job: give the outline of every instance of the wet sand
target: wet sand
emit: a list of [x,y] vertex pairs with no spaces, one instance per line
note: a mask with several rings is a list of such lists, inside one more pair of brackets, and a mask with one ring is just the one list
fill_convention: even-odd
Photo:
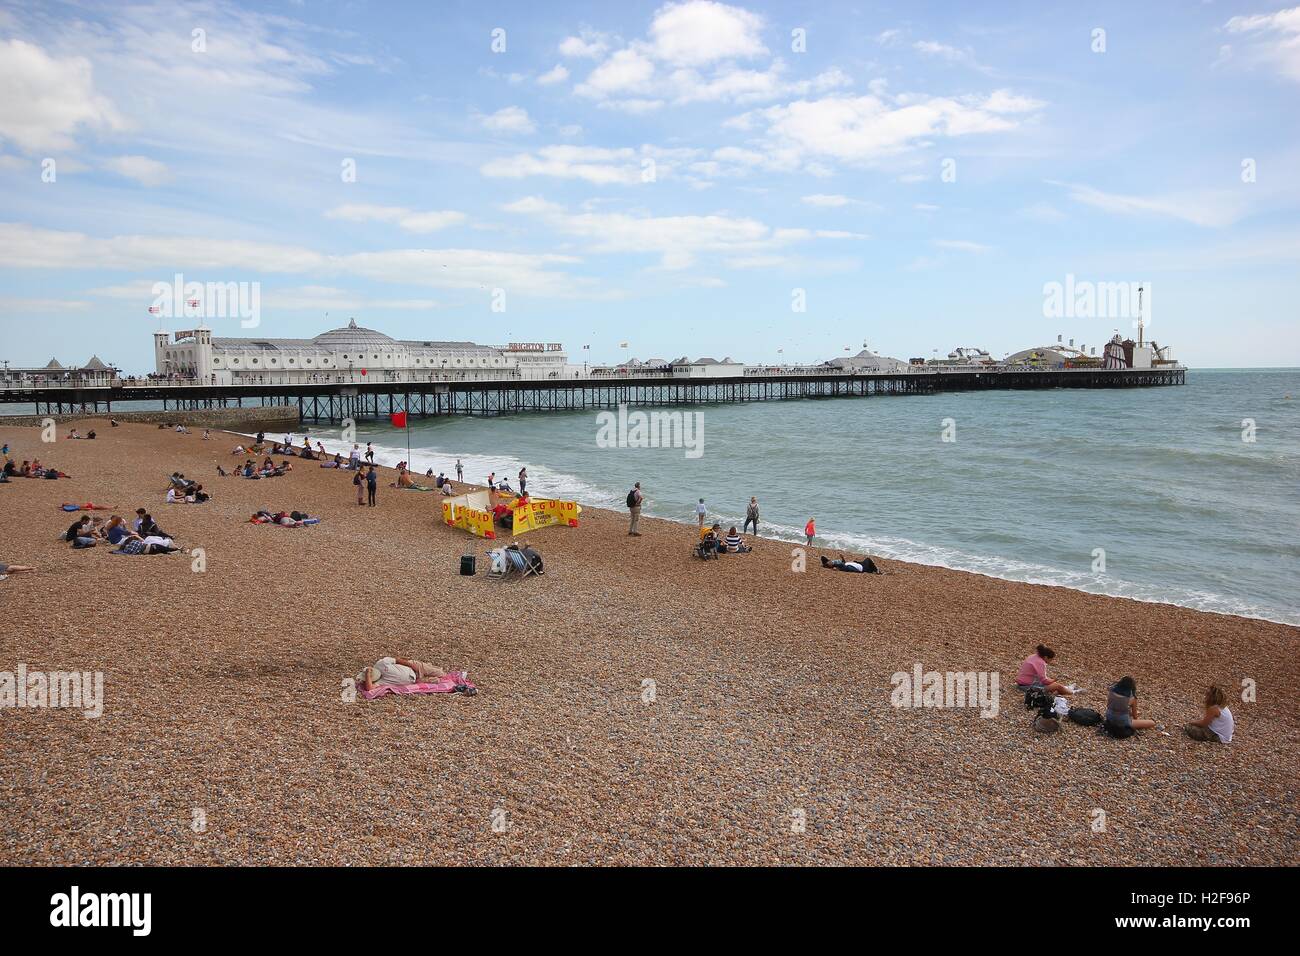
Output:
[[[0,427],[17,460],[35,456],[74,475],[73,481],[16,480],[0,487],[0,561],[40,568],[0,582],[0,669],[104,671],[104,716],[94,720],[67,710],[0,709],[0,863],[298,863],[1297,864],[1297,628],[882,560],[883,577],[823,572],[811,550],[806,572],[792,571],[792,545],[760,539],[754,553],[706,563],[691,557],[695,528],[643,518],[640,539],[626,536],[627,515],[585,508],[580,528],[552,527],[528,536],[547,560],[544,578],[504,583],[457,575],[460,554],[489,544],[440,524],[441,495],[393,490],[385,468],[377,508],[357,507],[350,475],[298,461],[288,477],[258,481],[215,477],[236,439],[86,419],[100,438],[41,445],[37,429]],[[1118,742],[1067,722],[1056,736],[1036,735],[1013,683],[1017,663],[1041,640],[1057,648],[1053,674],[1085,687],[1076,703],[1104,711],[1106,686],[1125,673],[1136,677],[1143,709],[1170,730]],[[181,545],[205,550],[206,571],[194,573],[190,556],[125,557],[73,549],[56,538],[72,521],[61,501],[108,503],[126,518],[145,505]],[[480,694],[346,701],[342,681],[386,653],[468,670]],[[974,709],[894,709],[890,676],[920,663],[926,670],[999,672],[1001,710],[989,720]],[[1238,736],[1227,747],[1193,742],[1180,732],[1211,681],[1229,690]],[[163,504],[166,476],[176,469],[203,482],[216,499],[202,506]],[[317,527],[290,529],[246,523],[258,507],[321,514]],[[1244,679],[1257,682],[1258,702],[1236,701]]]

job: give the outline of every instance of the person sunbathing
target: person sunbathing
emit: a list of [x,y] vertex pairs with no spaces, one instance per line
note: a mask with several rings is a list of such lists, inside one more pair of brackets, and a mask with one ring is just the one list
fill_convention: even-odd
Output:
[[356,685],[367,693],[377,687],[390,686],[399,686],[436,681],[446,676],[446,671],[433,665],[417,660],[394,657],[385,657],[380,659],[373,665],[364,669],[356,675]]
[[868,556],[850,560],[846,559],[842,553],[836,560],[829,560],[823,555],[821,561],[823,568],[854,573],[863,573],[880,574],[879,570],[872,559]]
[[37,569],[33,566],[6,564],[0,561],[0,580],[9,575],[24,572],[33,572]]
[[400,488],[411,488],[415,487],[415,483],[406,469],[402,467],[399,471],[395,487]]

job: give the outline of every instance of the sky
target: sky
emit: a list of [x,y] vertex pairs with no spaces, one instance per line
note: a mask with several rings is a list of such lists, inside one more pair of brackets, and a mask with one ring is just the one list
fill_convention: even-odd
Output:
[[83,362],[93,353],[128,372],[152,371],[152,330],[193,328],[194,316],[152,314],[159,282],[239,283],[259,297],[255,328],[229,310],[204,319],[218,336],[308,337],[351,320],[400,338],[562,343],[575,361],[712,356],[750,362],[817,362],[869,348],[902,359],[976,346],[999,356],[1064,338],[1097,347],[1136,321],[1075,299],[1053,312],[1047,290],[1144,286],[1146,334],[1191,366],[1300,366],[1300,11],[1260,0],[1120,3],[664,3],[320,2],[0,3],[0,358],[15,366]]

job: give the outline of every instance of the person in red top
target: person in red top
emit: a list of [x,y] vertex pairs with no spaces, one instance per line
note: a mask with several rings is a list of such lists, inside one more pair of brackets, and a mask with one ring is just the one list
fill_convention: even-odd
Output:
[[1048,678],[1046,673],[1047,661],[1053,659],[1056,654],[1050,647],[1040,644],[1036,648],[1036,652],[1023,661],[1018,671],[1016,681],[1017,688],[1023,691],[1035,687],[1041,688],[1052,694],[1063,696],[1072,696],[1072,692],[1059,682]]
[[815,518],[810,518],[805,527],[806,542],[807,546],[812,546],[813,544],[816,533],[815,524]]

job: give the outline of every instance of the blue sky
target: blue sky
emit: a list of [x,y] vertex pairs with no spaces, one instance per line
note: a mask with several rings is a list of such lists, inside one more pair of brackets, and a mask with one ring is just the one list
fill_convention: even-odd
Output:
[[999,355],[1064,336],[1099,346],[1123,319],[1044,316],[1047,282],[1144,282],[1152,295],[1148,334],[1193,366],[1300,365],[1300,9],[1259,2],[1103,3],[398,3],[278,2],[242,5],[182,2],[0,4],[0,356],[14,364],[84,361],[92,352],[130,371],[151,370],[152,285],[181,273],[189,282],[260,282],[261,326],[249,333],[234,317],[208,320],[218,335],[309,336],[353,318],[398,337],[562,342],[578,360],[678,355],[818,361],[870,347],[903,358],[974,345]]

